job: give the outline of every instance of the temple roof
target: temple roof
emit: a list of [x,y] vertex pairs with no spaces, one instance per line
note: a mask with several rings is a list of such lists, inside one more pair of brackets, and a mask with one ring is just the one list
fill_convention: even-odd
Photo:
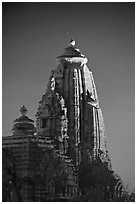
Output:
[[14,120],[14,122],[23,122],[34,123],[34,121],[28,117],[23,115],[23,116],[20,117]]
[[24,106],[22,106],[20,110],[21,116],[18,118],[14,120],[13,131],[14,136],[16,134],[18,134],[18,131],[24,132],[22,131],[26,130],[24,131],[28,131],[30,132],[31,130],[32,134],[33,134],[35,130],[34,123],[33,125],[34,121],[27,116],[26,117],[27,112],[27,108]]
[[80,50],[76,48],[75,45],[75,41],[71,39],[70,42],[70,46],[64,49],[64,50],[63,54],[56,58],[72,57],[79,57],[82,58],[80,57],[85,58],[85,56],[78,51]]
[[79,50],[72,46],[68,46],[70,47],[65,48],[63,54],[60,56],[56,58],[67,57],[84,57],[79,51]]
[[34,123],[34,121],[27,116],[26,115],[28,111],[26,107],[23,105],[20,110],[20,112],[22,116],[21,116],[13,121],[16,123],[19,122],[31,123]]

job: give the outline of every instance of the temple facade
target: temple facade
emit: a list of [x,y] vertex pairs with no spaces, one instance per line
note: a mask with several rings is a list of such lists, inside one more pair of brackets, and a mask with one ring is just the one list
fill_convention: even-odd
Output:
[[[51,71],[46,91],[42,97],[36,115],[36,127],[33,125],[34,121],[26,116],[27,110],[25,106],[20,109],[21,116],[14,121],[13,132],[13,136],[3,137],[3,158],[8,158],[10,159],[12,171],[9,176],[7,169],[10,168],[4,159],[3,160],[3,201],[82,201],[89,190],[91,196],[90,201],[96,201],[94,194],[96,190],[100,195],[100,201],[111,201],[114,197],[119,198],[122,194],[124,187],[120,177],[113,172],[110,159],[107,150],[104,123],[93,75],[87,65],[88,60],[75,46],[75,41],[71,40],[69,45],[57,59],[57,68]],[[84,176],[86,180],[82,180]]]
[[57,147],[60,154],[65,154],[70,155],[77,169],[81,161],[87,162],[91,162],[99,156],[103,161],[107,161],[110,169],[111,167],[111,163],[109,159],[107,150],[106,145],[106,141],[104,125],[102,113],[100,107],[93,75],[87,66],[88,59],[76,49],[74,45],[74,41],[72,41],[69,47],[66,48],[61,56],[57,57],[57,62],[58,64],[56,69],[52,71],[47,88],[46,92],[39,103],[40,104],[36,115],[37,121],[36,130],[37,128],[37,134],[43,135],[47,137],[49,136],[57,142]]

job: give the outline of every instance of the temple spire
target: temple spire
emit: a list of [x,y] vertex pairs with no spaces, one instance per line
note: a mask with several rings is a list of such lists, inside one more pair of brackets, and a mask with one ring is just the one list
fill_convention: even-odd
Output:
[[24,116],[26,115],[28,111],[27,109],[28,108],[23,105],[20,110],[21,115]]

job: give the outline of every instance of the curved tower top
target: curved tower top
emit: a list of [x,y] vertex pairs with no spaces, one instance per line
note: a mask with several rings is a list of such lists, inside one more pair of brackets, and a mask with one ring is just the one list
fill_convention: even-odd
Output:
[[72,62],[76,63],[80,63],[85,64],[89,61],[88,60],[84,55],[80,53],[80,50],[75,47],[75,41],[71,39],[69,45],[69,47],[65,48],[63,53],[61,53],[63,54],[57,57],[57,62],[67,61],[72,63]]
[[14,124],[12,129],[13,131],[13,135],[17,135],[20,136],[26,134],[33,135],[34,131],[35,133],[34,121],[27,116],[26,117],[27,112],[28,112],[26,107],[24,106],[22,106],[20,110],[21,116],[18,118],[14,120]]

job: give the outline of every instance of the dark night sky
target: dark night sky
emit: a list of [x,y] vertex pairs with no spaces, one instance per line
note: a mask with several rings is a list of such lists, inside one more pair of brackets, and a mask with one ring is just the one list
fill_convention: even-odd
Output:
[[[2,56],[3,68],[3,135],[11,135],[11,131],[14,119],[19,117],[19,110],[22,105],[28,106],[28,115],[35,120],[35,115],[38,107],[38,103],[45,91],[48,80],[52,69],[56,69],[56,57],[60,55],[65,47],[68,46],[68,39],[75,38],[77,47],[89,58],[88,66],[94,75],[101,107],[103,112],[106,130],[108,149],[112,162],[113,169],[118,172],[125,184],[129,184],[131,190],[134,186],[134,181],[135,137],[134,113],[135,111],[134,104],[135,96],[134,92],[135,90],[134,85],[135,81],[134,76],[134,52],[134,33],[134,3],[80,3],[43,3],[3,3],[3,25],[2,23],[3,44]],[[68,31],[69,35],[66,34]]]

